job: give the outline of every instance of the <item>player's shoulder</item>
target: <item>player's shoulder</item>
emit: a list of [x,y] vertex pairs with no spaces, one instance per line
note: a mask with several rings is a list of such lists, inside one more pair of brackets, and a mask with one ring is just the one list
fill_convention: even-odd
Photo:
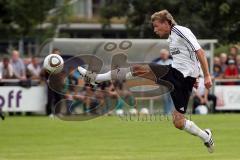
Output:
[[192,34],[191,30],[188,28],[184,26],[176,25],[174,26],[173,26],[172,30],[175,32],[183,34]]

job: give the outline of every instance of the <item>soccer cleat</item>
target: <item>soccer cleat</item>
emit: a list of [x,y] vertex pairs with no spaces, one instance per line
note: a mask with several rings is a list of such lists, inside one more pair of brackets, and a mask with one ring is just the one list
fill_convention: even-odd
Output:
[[87,70],[80,66],[79,65],[78,70],[83,77],[86,75],[87,71]]
[[206,129],[204,130],[209,136],[209,140],[203,144],[207,147],[209,153],[213,153],[214,151],[214,142],[212,137],[212,133],[210,129]]
[[78,70],[83,78],[87,84],[90,84],[94,86],[98,84],[95,82],[97,74],[96,73],[91,71],[87,71],[87,70],[80,66],[79,65]]

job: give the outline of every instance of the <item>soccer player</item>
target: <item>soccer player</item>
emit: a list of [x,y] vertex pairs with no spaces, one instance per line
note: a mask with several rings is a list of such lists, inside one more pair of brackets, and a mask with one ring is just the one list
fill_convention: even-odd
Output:
[[[168,38],[170,52],[173,58],[172,65],[166,66],[154,64],[150,64],[140,65],[135,64],[128,68],[120,68],[108,72],[103,74],[99,74],[93,73],[81,67],[78,67],[79,72],[84,76],[86,80],[91,83],[104,81],[116,79],[131,79],[136,76],[151,79],[157,83],[161,83],[161,79],[170,82],[174,86],[174,90],[170,93],[175,107],[175,109],[172,114],[173,116],[173,123],[176,128],[183,130],[193,135],[200,137],[211,154],[213,152],[214,146],[211,130],[209,129],[202,130],[192,121],[185,118],[184,114],[186,113],[188,103],[193,87],[196,86],[197,88],[197,82],[196,80],[200,73],[199,61],[204,74],[204,80],[205,86],[208,90],[212,85],[211,77],[209,71],[208,64],[206,59],[204,50],[202,49],[193,33],[187,28],[176,24],[175,20],[170,13],[166,10],[162,10],[153,14],[151,17],[152,25],[153,23],[154,32],[158,35],[163,38]],[[162,72],[167,66],[168,70],[167,74]]]

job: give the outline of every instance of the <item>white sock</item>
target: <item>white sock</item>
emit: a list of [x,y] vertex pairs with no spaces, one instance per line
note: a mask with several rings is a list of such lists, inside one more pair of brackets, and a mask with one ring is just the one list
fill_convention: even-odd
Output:
[[[118,80],[129,79],[133,79],[134,77],[131,72],[130,67],[128,68],[120,68],[115,70],[109,71],[105,73],[101,74],[97,74],[96,77],[95,81],[99,83],[106,81],[120,79]],[[78,70],[84,77],[86,75],[87,71],[87,70],[82,67],[81,68],[79,65]]]
[[204,142],[210,141],[209,140],[209,136],[206,132],[201,129],[193,122],[189,120],[186,120],[185,123],[184,130],[189,133],[196,136],[200,137],[203,141]]
[[[111,80],[111,71],[108,72],[103,74],[97,74],[96,77],[95,81],[99,83],[105,81]],[[84,68],[80,66],[78,67],[78,71],[79,71],[81,75],[85,76],[87,72],[88,71]]]
[[102,74],[97,74],[96,78],[96,82],[100,83],[101,82],[111,80],[124,80],[133,79],[134,77],[129,69],[129,71],[130,72],[126,72],[127,69],[128,71],[128,68],[120,68],[121,71],[117,71],[117,70],[110,71],[106,73]]
[[96,82],[101,83],[99,82],[107,81],[111,80],[111,71],[109,71],[103,74],[97,74],[96,78]]

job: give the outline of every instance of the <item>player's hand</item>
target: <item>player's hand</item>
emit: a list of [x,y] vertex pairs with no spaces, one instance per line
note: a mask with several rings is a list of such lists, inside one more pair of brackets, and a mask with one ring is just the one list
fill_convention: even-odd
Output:
[[199,78],[196,78],[196,80],[194,84],[194,88],[198,89],[199,85]]
[[212,80],[210,75],[206,76],[204,78],[204,83],[206,88],[209,89],[211,88],[212,84]]

